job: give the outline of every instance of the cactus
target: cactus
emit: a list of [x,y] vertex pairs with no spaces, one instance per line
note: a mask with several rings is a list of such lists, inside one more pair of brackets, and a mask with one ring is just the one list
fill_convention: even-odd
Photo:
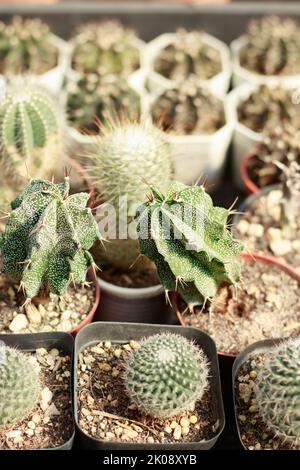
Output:
[[37,403],[39,392],[39,368],[37,364],[31,360],[31,358],[20,352],[9,347],[0,345],[0,427],[15,424],[25,418],[32,410]]
[[246,36],[246,45],[240,50],[240,64],[247,69],[253,72],[265,75],[292,75],[300,73],[300,28],[296,21],[289,18],[282,18],[274,16],[270,16],[257,20],[252,20],[249,24]]
[[155,100],[152,106],[152,116],[155,123],[159,123],[164,130],[174,133],[181,134],[211,134],[215,132],[225,124],[225,116],[222,102],[216,98],[207,90],[190,80],[167,90]]
[[182,81],[193,75],[199,79],[206,80],[210,79],[220,72],[222,68],[221,59],[219,51],[208,44],[202,32],[198,31],[194,31],[188,32],[183,29],[179,29],[176,34],[174,42],[163,49],[159,54],[154,63],[154,70],[169,79],[173,80]]
[[296,338],[283,342],[278,346],[276,346],[264,354],[263,364],[258,373],[256,384],[256,397],[259,413],[263,421],[274,434],[283,442],[288,442],[293,446],[300,447],[300,378],[299,374],[300,366],[300,339]]
[[94,117],[103,122],[108,111],[112,112],[118,115],[124,110],[126,110],[127,115],[136,120],[140,114],[140,96],[130,87],[125,79],[121,79],[113,75],[104,76],[100,76],[96,73],[88,73],[90,74],[80,75],[78,79],[74,80],[70,80],[67,84],[67,91],[68,95],[67,104],[67,111],[69,120],[77,129],[95,133],[99,132],[99,126],[95,121]]
[[63,183],[55,184],[45,180],[34,179],[11,204],[12,210],[9,216],[4,233],[0,241],[0,249],[2,256],[2,272],[20,280],[20,285],[23,289],[28,299],[38,295],[40,291],[50,292],[62,296],[70,282],[81,283],[85,281],[87,268],[93,265],[93,258],[88,251],[96,240],[100,238],[98,227],[92,215],[90,208],[86,208],[89,195],[84,193],[69,195],[69,180],[67,176]]
[[1,148],[0,165],[2,169],[2,175],[6,184],[17,190],[21,190],[31,177],[52,177],[58,162],[62,156],[63,150],[59,119],[58,119],[54,102],[49,94],[32,83],[16,79],[8,88],[5,97],[0,104],[0,144]]
[[73,40],[74,44],[72,63],[75,70],[86,73],[93,72],[101,76],[113,74],[127,76],[139,67],[140,63],[138,40],[133,30],[123,28],[121,24],[116,21],[106,21],[101,23],[90,23],[82,25],[77,31]]
[[125,367],[124,382],[129,396],[138,406],[144,412],[156,418],[166,418],[188,411],[197,401],[201,399],[207,387],[209,370],[208,363],[203,351],[196,346],[190,341],[180,335],[162,333],[149,337],[142,342],[140,348],[135,350],[130,354]]
[[25,19],[18,16],[12,18],[11,24],[6,25],[0,21],[0,72],[7,76],[13,76],[17,74],[28,72],[32,74],[41,74],[56,66],[58,53],[56,47],[52,44],[50,31],[48,26],[39,19]]
[[281,224],[285,237],[291,240],[295,240],[298,238],[299,228],[300,206],[300,164],[293,160],[290,165],[286,166],[277,162],[277,166],[279,166],[283,172],[284,178],[282,185],[281,217]]
[[139,208],[136,215],[137,227],[141,253],[145,255],[156,264],[158,276],[167,293],[171,291],[178,291],[188,305],[190,310],[195,306],[203,304],[214,297],[219,286],[225,283],[234,283],[240,278],[240,259],[239,255],[242,249],[242,245],[233,239],[228,227],[228,218],[232,211],[218,207],[214,207],[211,199],[203,187],[190,187],[180,183],[172,183],[165,195],[153,188],[148,201]]

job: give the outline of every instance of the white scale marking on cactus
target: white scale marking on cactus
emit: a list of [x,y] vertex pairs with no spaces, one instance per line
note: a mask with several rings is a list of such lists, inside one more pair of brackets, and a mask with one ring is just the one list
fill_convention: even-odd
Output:
[[176,359],[176,354],[168,349],[163,348],[157,351],[157,358],[159,362],[165,363],[170,362]]

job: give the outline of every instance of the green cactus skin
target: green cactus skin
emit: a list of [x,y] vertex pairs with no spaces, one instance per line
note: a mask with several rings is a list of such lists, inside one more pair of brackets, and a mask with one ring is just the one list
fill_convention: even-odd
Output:
[[138,233],[141,253],[145,255],[156,264],[158,275],[161,282],[167,293],[171,291],[178,291],[188,305],[191,311],[195,305],[201,305],[214,297],[219,286],[225,283],[234,283],[240,278],[240,253],[242,249],[242,245],[233,239],[228,227],[228,218],[232,211],[219,207],[214,207],[212,200],[202,186],[187,186],[176,182],[171,184],[165,195],[153,189],[148,201],[139,208],[136,216]]
[[299,373],[300,369],[300,338],[285,341],[264,354],[264,362],[258,374],[256,382],[256,397],[259,413],[263,420],[270,430],[284,442],[290,442],[291,446],[299,448],[300,444],[300,377]]
[[194,405],[196,401],[201,399],[207,387],[209,370],[208,362],[202,350],[185,338],[179,335],[163,333],[149,337],[141,343],[141,347],[130,354],[125,367],[124,380],[128,395],[138,406],[144,412],[157,418],[167,418],[187,411]]
[[32,84],[17,80],[8,88],[5,98],[0,104],[0,144],[1,150],[0,163],[6,184],[18,190],[22,189],[30,177],[52,177],[58,162],[62,156],[63,150],[60,128],[54,102],[48,93]]
[[11,23],[7,25],[0,21],[0,72],[7,76],[12,76],[29,72],[32,74],[41,74],[47,72],[57,64],[58,51],[51,41],[51,37],[49,27],[39,19],[25,19],[18,16],[12,18]]
[[89,251],[95,241],[101,238],[99,231],[90,209],[86,205],[90,194],[82,193],[69,195],[69,178],[65,177],[64,183],[55,184],[45,180],[34,179],[17,198],[11,204],[12,209],[3,235],[0,241],[0,248],[3,260],[2,272],[20,279],[20,284],[29,300],[38,294],[41,289],[62,296],[70,282],[77,283],[85,282],[88,266],[94,266],[93,259]]
[[37,403],[40,388],[39,379],[39,369],[38,364],[31,361],[31,358],[20,352],[9,347],[0,345],[0,427],[14,424],[23,420],[32,410]]

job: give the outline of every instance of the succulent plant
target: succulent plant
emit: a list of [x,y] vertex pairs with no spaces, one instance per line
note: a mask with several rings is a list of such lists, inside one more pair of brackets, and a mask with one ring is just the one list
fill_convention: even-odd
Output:
[[300,73],[300,28],[297,22],[289,18],[282,18],[275,16],[270,16],[257,20],[252,20],[249,24],[246,36],[246,45],[240,50],[240,62],[242,66],[253,72],[265,75],[291,75]]
[[31,358],[19,351],[4,345],[0,345],[0,427],[15,424],[25,418],[31,411],[37,403],[39,392],[39,369],[38,364],[33,362]]
[[263,359],[263,364],[258,373],[256,384],[256,397],[259,413],[263,421],[273,433],[284,442],[288,442],[293,446],[300,447],[300,378],[299,374],[300,366],[300,338],[295,338],[283,342],[265,353]]
[[183,29],[179,29],[176,34],[174,42],[161,50],[154,63],[154,70],[169,79],[181,81],[186,79],[193,75],[199,79],[206,80],[210,79],[222,71],[221,59],[219,51],[207,43],[205,37],[201,31],[192,31],[188,32]]
[[298,235],[300,226],[299,222],[300,214],[300,166],[298,162],[292,161],[289,166],[278,163],[283,173],[284,177],[282,185],[282,191],[283,195],[281,203],[281,223],[284,235],[290,240],[298,238]]
[[142,411],[157,418],[163,418],[170,417],[188,410],[202,397],[207,387],[209,370],[208,363],[203,351],[185,338],[179,335],[162,333],[149,337],[142,341],[139,349],[135,349],[130,355],[125,366],[124,380],[128,395],[138,406]]
[[212,200],[202,186],[185,186],[184,184],[175,182],[170,185],[168,191],[164,194],[153,188],[149,200],[138,209],[136,217],[137,221],[137,231],[139,239],[141,252],[156,264],[158,276],[167,293],[171,291],[178,291],[188,305],[190,310],[195,306],[203,304],[214,297],[220,285],[227,283],[232,284],[238,280],[240,275],[240,253],[242,249],[242,245],[233,239],[228,227],[228,218],[232,211],[219,207],[214,207]]
[[34,179],[11,204],[12,211],[9,216],[4,233],[0,240],[0,249],[2,256],[2,272],[18,280],[28,299],[38,295],[40,291],[51,292],[58,295],[62,295],[71,281],[75,283],[81,283],[85,281],[87,268],[93,265],[93,259],[89,251],[94,242],[100,238],[99,230],[90,209],[86,205],[90,194],[82,193],[69,195],[69,179],[67,176],[63,183],[57,184],[44,180]]
[[0,23],[0,72],[7,76],[12,76],[19,73],[29,72],[32,74],[41,74],[56,66],[58,52],[56,48],[52,43],[51,38],[51,34],[48,26],[39,19],[23,19],[18,16],[14,16],[10,24]]
[[273,87],[269,87],[265,85],[261,85],[257,89],[253,91],[249,97],[238,106],[238,119],[242,124],[256,132],[262,132],[266,134],[279,126],[284,127],[289,124],[296,130],[300,130],[300,107],[295,105],[293,101],[293,94],[295,90],[289,90],[279,86]]
[[40,88],[36,84],[21,80],[15,80],[8,87],[4,98],[0,104],[0,144],[1,150],[0,165],[5,183],[17,190],[22,189],[30,177],[52,177],[58,162],[63,153],[62,139],[60,125],[55,103],[47,92]]
[[157,123],[166,131],[178,134],[211,134],[215,132],[225,124],[225,119],[223,105],[221,101],[212,95],[209,91],[189,80],[163,92],[152,105],[152,116],[155,123]]
[[119,115],[126,111],[126,115],[136,120],[140,114],[140,97],[128,84],[126,79],[121,79],[114,75],[99,76],[97,73],[81,74],[78,79],[69,81],[66,88],[68,93],[67,108],[68,117],[73,126],[78,129],[87,131],[91,133],[96,133],[100,130],[94,118],[102,122],[105,121],[106,114],[109,112]]
[[109,74],[114,74],[127,76],[139,67],[140,63],[138,40],[136,35],[133,30],[124,28],[118,21],[106,21],[99,23],[88,23],[79,27],[73,40],[74,44],[72,63],[75,70],[86,73],[93,72],[103,76]]

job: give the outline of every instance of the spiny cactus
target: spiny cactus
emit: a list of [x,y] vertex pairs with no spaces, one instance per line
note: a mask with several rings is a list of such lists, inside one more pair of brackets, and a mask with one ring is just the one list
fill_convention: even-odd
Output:
[[258,373],[256,384],[256,397],[259,413],[263,420],[270,430],[284,442],[290,442],[291,446],[295,446],[299,448],[300,444],[300,377],[299,373],[300,367],[300,338],[285,341],[264,354],[263,364]]
[[190,187],[180,183],[172,183],[165,195],[153,188],[148,201],[138,209],[136,217],[138,234],[141,253],[145,255],[156,264],[158,275],[161,282],[167,293],[171,291],[178,291],[191,310],[197,305],[201,305],[214,297],[219,286],[225,283],[234,283],[240,278],[240,254],[242,247],[240,243],[234,241],[227,225],[231,211],[220,207],[214,207],[211,199],[203,187]]
[[12,76],[19,73],[29,72],[32,74],[41,74],[48,71],[56,65],[58,52],[56,48],[52,43],[49,27],[39,19],[25,19],[18,16],[12,18],[11,24],[0,23],[0,72],[8,76]]
[[185,338],[179,335],[163,333],[149,337],[142,342],[140,348],[133,351],[128,358],[125,368],[124,382],[129,396],[138,406],[142,411],[157,418],[170,417],[188,410],[194,405],[196,401],[201,399],[208,384],[208,377],[209,371],[208,362],[202,350]]
[[3,235],[0,241],[0,249],[2,256],[2,272],[19,279],[22,287],[28,299],[38,295],[42,288],[55,294],[62,295],[71,281],[75,283],[81,283],[85,281],[87,268],[93,264],[93,258],[88,251],[96,240],[100,238],[99,230],[90,209],[86,207],[89,195],[85,193],[69,195],[69,179],[67,176],[63,183],[55,184],[45,180],[34,179],[11,204],[12,209]]
[[1,149],[0,162],[3,177],[8,185],[17,190],[22,189],[30,177],[52,177],[58,162],[63,153],[62,139],[59,120],[54,102],[49,94],[32,83],[17,79],[8,88],[4,98],[0,104],[0,145]]
[[68,117],[70,121],[77,129],[86,130],[95,134],[100,130],[95,121],[95,117],[102,122],[105,121],[105,115],[109,111],[118,115],[126,110],[127,115],[136,120],[140,114],[140,97],[128,84],[126,79],[121,79],[113,75],[100,76],[96,73],[82,74],[79,79],[69,81],[66,88],[68,93],[67,108]]
[[155,61],[154,66],[155,71],[168,78],[174,80],[181,81],[186,79],[194,74],[198,79],[206,80],[211,78],[220,73],[222,68],[221,59],[219,51],[208,44],[202,32],[198,31],[194,31],[188,32],[183,29],[179,29],[176,34],[174,42],[163,49],[159,54]]
[[300,28],[296,21],[289,18],[282,18],[274,16],[270,16],[257,20],[252,20],[249,24],[246,36],[247,43],[240,52],[240,62],[242,66],[256,73],[267,75],[291,75],[300,73]]
[[79,27],[74,38],[74,47],[72,61],[74,69],[85,73],[94,72],[102,76],[112,74],[127,76],[139,67],[140,61],[138,43],[137,37],[133,31],[129,29],[125,29],[121,24],[116,21],[106,21],[99,23],[88,23]]
[[283,172],[284,177],[282,185],[282,189],[283,195],[281,203],[281,224],[283,229],[283,233],[290,239],[295,239],[298,237],[300,212],[300,166],[295,160],[288,166],[278,163],[277,164]]
[[31,411],[37,403],[39,392],[39,368],[37,364],[32,361],[32,359],[19,351],[0,344],[0,427],[14,424],[25,418]]
[[215,132],[225,124],[225,119],[223,105],[221,101],[213,96],[209,91],[201,87],[192,81],[182,83],[171,89],[166,90],[163,94],[158,97],[152,106],[152,116],[155,123],[159,123],[164,130],[180,134],[210,134]]

